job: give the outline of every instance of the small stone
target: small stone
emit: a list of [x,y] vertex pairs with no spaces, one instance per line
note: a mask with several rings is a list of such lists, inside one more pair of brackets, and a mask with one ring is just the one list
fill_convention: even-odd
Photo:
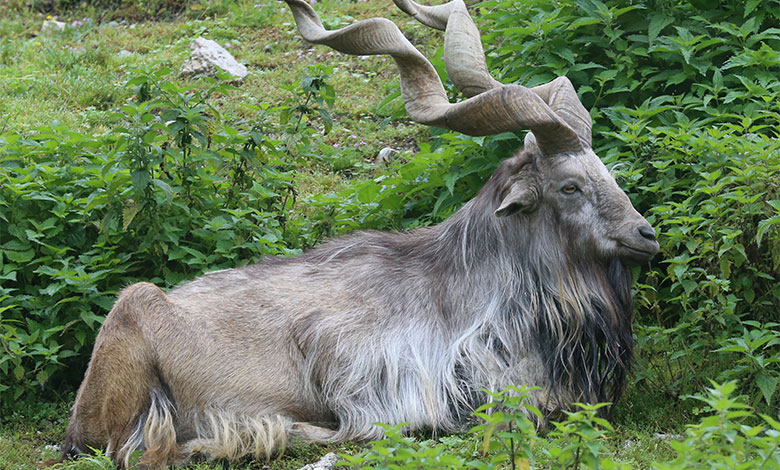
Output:
[[246,67],[235,60],[235,58],[226,50],[214,41],[203,38],[197,38],[191,44],[192,52],[190,57],[183,65],[180,74],[182,76],[190,76],[200,74],[215,76],[217,67],[235,77],[237,81],[241,82],[248,72]]
[[378,166],[382,164],[389,164],[393,157],[398,151],[390,147],[386,147],[381,149],[374,161],[374,165]]
[[44,448],[45,450],[55,452],[60,452],[61,449],[59,445],[45,445]]
[[124,49],[118,52],[117,56],[121,58],[129,56],[131,56],[133,53],[130,51]]
[[299,470],[332,470],[337,462],[340,460],[336,454],[331,452],[322,457],[318,462],[312,464],[308,464],[300,468]]
[[680,434],[655,433],[653,436],[654,438],[664,440],[682,440],[684,436]]
[[66,23],[55,20],[45,20],[41,27],[41,31],[64,31],[66,28]]

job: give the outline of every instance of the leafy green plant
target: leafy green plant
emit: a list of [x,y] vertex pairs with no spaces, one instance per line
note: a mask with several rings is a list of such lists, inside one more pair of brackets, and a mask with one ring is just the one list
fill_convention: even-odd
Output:
[[57,464],[50,468],[60,470],[113,470],[117,468],[111,458],[99,449],[93,449],[93,455],[86,455],[82,456],[76,460],[72,460]]
[[543,438],[537,435],[536,427],[542,418],[540,411],[528,403],[528,398],[535,388],[509,386],[505,390],[490,394],[491,400],[476,410],[474,415],[483,421],[470,430],[477,448],[470,456],[463,452],[463,440],[456,437],[461,451],[450,448],[450,442],[418,441],[411,437],[404,437],[402,432],[404,425],[390,426],[382,425],[387,438],[370,443],[368,450],[352,455],[343,455],[345,461],[339,465],[355,468],[463,468],[486,469],[504,468],[519,469],[539,468],[592,469],[611,469],[630,468],[607,457],[607,448],[603,441],[615,431],[607,421],[597,416],[598,409],[609,404],[586,405],[577,403],[578,411],[565,411],[566,420],[550,422],[553,429]]
[[513,470],[518,469],[528,468],[533,460],[533,447],[539,438],[536,433],[536,423],[543,419],[540,411],[528,403],[529,396],[536,388],[510,386],[501,392],[495,393],[490,393],[491,401],[479,407],[474,414],[483,420],[484,424],[473,427],[470,431],[479,435],[483,442],[483,456],[489,456],[488,461],[477,461],[469,463],[473,468],[484,469],[501,468],[507,465]]
[[753,321],[745,321],[742,336],[729,338],[716,352],[733,353],[737,355],[735,365],[723,372],[722,377],[726,379],[737,376],[744,379],[749,384],[755,384],[761,394],[753,393],[753,397],[762,397],[767,405],[771,405],[780,380],[780,332],[778,323],[761,324]]
[[412,437],[404,437],[403,430],[405,423],[394,426],[380,424],[386,435],[385,439],[369,443],[369,449],[353,455],[341,455],[345,460],[337,465],[354,468],[398,469],[453,468],[493,469],[498,468],[527,469],[533,459],[533,447],[539,438],[536,433],[535,420],[541,418],[540,411],[528,403],[529,394],[535,389],[525,387],[509,387],[503,391],[491,394],[491,401],[475,410],[475,416],[482,420],[482,424],[473,427],[470,432],[472,437],[465,439],[458,436],[420,441]]
[[582,468],[593,469],[608,469],[629,468],[618,464],[609,457],[605,456],[607,450],[602,440],[614,430],[609,422],[597,416],[597,412],[601,408],[610,405],[605,403],[590,405],[579,403],[574,403],[580,410],[574,411],[563,411],[567,418],[562,421],[552,423],[554,429],[548,434],[551,441],[549,446],[545,447],[544,452],[548,458],[546,464],[553,468],[578,469]]
[[[736,366],[722,355],[708,354],[742,331],[744,321],[768,322],[775,317],[780,299],[776,281],[776,247],[756,244],[756,231],[759,223],[770,215],[773,208],[767,202],[775,199],[779,189],[771,175],[780,168],[776,140],[748,129],[740,131],[730,124],[719,126],[687,126],[684,131],[670,126],[646,127],[644,135],[635,141],[647,146],[638,150],[647,155],[650,165],[634,183],[639,191],[635,197],[640,201],[645,199],[654,204],[649,210],[650,216],[662,234],[663,267],[650,270],[643,282],[647,287],[643,300],[648,310],[640,319],[654,319],[658,329],[639,329],[658,337],[642,342],[659,355],[666,371],[657,382],[673,394],[682,395],[694,392],[719,370]],[[747,379],[748,368],[737,368],[731,378]],[[775,240],[776,231],[769,234]]]
[[[493,64],[505,82],[514,81],[531,85],[546,82],[561,74],[567,75],[578,85],[586,106],[604,109],[619,104],[628,108],[636,107],[646,100],[662,95],[688,94],[702,99],[703,106],[696,105],[700,111],[717,113],[721,119],[756,94],[755,85],[775,87],[776,80],[770,71],[778,66],[778,56],[768,51],[777,50],[779,10],[774,0],[763,8],[756,8],[755,3],[727,2],[701,9],[692,3],[676,3],[653,1],[631,3],[616,1],[584,0],[555,4],[533,0],[518,2],[491,0],[480,4],[486,11],[485,20],[491,24],[484,40]],[[708,107],[714,101],[722,106]]]
[[294,93],[294,98],[287,99],[278,109],[280,113],[280,121],[283,126],[295,122],[291,130],[292,135],[297,134],[301,128],[304,118],[308,121],[317,116],[321,121],[324,133],[328,133],[332,126],[332,117],[328,109],[334,104],[335,94],[333,87],[327,82],[334,67],[319,64],[309,66],[308,71],[297,83],[285,88]]
[[387,171],[371,180],[358,180],[339,194],[311,195],[305,203],[319,209],[310,220],[319,226],[320,237],[336,235],[356,228],[367,227],[382,229],[409,229],[441,221],[474,196],[486,179],[503,158],[507,157],[517,146],[520,140],[515,134],[508,133],[490,138],[465,138],[452,133],[442,133],[430,144],[420,144],[421,150],[407,161],[399,159],[391,165]]
[[342,454],[343,460],[336,465],[362,469],[366,468],[386,470],[393,469],[455,469],[466,468],[464,460],[458,456],[445,452],[443,446],[437,445],[432,441],[419,442],[413,438],[403,436],[402,428],[409,423],[403,423],[395,426],[381,425],[387,438],[369,443],[369,449],[354,455]]
[[752,425],[744,423],[745,419],[751,417],[750,406],[741,401],[735,395],[738,384],[733,381],[720,385],[713,382],[712,387],[706,390],[706,394],[695,395],[695,399],[704,403],[715,413],[703,418],[698,424],[689,426],[684,441],[671,443],[678,456],[671,461],[653,465],[657,470],[714,469],[755,469],[770,470],[780,468],[780,422],[767,415],[761,415],[760,422]]
[[206,80],[192,88],[177,87],[164,79],[165,71],[142,71],[127,84],[137,90],[137,100],[122,105],[113,118],[119,125],[109,134],[94,137],[53,126],[25,136],[7,130],[0,138],[0,247],[0,275],[4,280],[0,293],[0,393],[9,405],[25,391],[61,386],[67,367],[83,367],[94,335],[119,289],[136,279],[150,280],[170,287],[205,270],[251,262],[266,254],[288,254],[297,252],[286,241],[287,211],[291,206],[292,175],[279,142],[263,131],[263,123],[235,127],[224,125],[206,101],[212,93],[226,90],[220,83]]

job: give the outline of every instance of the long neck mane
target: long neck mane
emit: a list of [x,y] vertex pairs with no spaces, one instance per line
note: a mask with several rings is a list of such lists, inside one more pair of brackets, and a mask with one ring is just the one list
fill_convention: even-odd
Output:
[[[544,368],[550,409],[565,406],[574,401],[597,402],[615,402],[623,392],[633,350],[632,323],[631,273],[618,258],[601,262],[576,249],[566,247],[565,237],[556,232],[554,221],[537,217],[534,221],[522,220],[527,216],[495,217],[490,194],[482,193],[445,222],[425,232],[426,243],[416,243],[438,284],[447,286],[450,320],[472,334],[463,336],[461,367],[464,374],[476,375],[470,382],[496,381],[484,376],[486,367],[506,371],[496,383],[482,383],[484,387],[502,386],[527,377],[511,375],[518,365],[511,359],[528,357],[528,350],[535,351]],[[474,364],[480,361],[494,362],[494,364]]]

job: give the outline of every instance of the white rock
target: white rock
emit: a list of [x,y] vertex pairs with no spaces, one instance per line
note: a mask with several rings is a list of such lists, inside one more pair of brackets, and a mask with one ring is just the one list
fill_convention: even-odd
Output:
[[685,437],[681,434],[675,434],[659,433],[655,433],[653,436],[654,438],[664,440],[681,440]]
[[45,20],[41,27],[41,31],[64,31],[66,27],[66,23],[55,20]]
[[119,57],[124,57],[131,56],[133,53],[130,51],[123,49],[122,51],[121,49],[117,55]]
[[312,464],[308,464],[300,468],[299,470],[332,470],[337,462],[340,460],[336,454],[331,452],[322,457],[318,462]]
[[381,149],[374,161],[374,165],[389,164],[394,154],[395,154],[399,151],[389,147],[386,147]]
[[45,445],[44,448],[49,451],[58,452],[60,452],[61,449],[59,445]]
[[236,61],[234,57],[226,50],[214,41],[203,38],[197,38],[191,43],[192,53],[188,60],[183,64],[180,75],[185,76],[190,76],[198,74],[202,74],[214,76],[216,72],[216,67],[236,77],[239,82],[246,76],[248,72],[245,66]]

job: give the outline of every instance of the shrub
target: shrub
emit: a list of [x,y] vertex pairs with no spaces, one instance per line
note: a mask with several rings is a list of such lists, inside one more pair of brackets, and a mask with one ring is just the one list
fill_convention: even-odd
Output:
[[[765,323],[775,319],[780,299],[776,277],[780,236],[776,230],[768,228],[759,236],[762,224],[776,216],[776,206],[780,189],[774,176],[780,167],[780,146],[776,140],[751,128],[740,130],[729,124],[685,126],[645,126],[641,136],[622,129],[615,135],[622,140],[631,140],[639,157],[619,171],[624,177],[623,184],[659,231],[662,248],[661,255],[640,281],[640,335],[643,370],[638,377],[642,379],[653,377],[652,384],[678,396],[692,393],[704,386],[708,377],[717,377],[724,369],[733,370],[727,376],[748,384],[756,375],[756,370],[739,366],[741,350],[723,347],[747,328],[754,330],[764,324],[757,336],[768,335],[777,327]],[[761,353],[768,358],[780,358],[778,344],[767,342],[761,345]],[[767,394],[752,387],[755,404],[763,394],[767,410],[777,401],[766,386]],[[631,158],[631,152],[626,151],[621,158]]]
[[256,122],[226,126],[206,100],[212,94],[226,91],[225,85],[206,80],[204,86],[182,88],[163,79],[167,70],[145,71],[129,81],[140,97],[123,105],[113,117],[118,126],[106,135],[92,137],[55,126],[39,129],[29,137],[6,131],[0,138],[0,236],[2,251],[0,258],[0,346],[0,393],[9,405],[25,391],[78,383],[81,374],[67,374],[70,366],[82,371],[96,331],[119,289],[140,278],[169,287],[209,269],[247,264],[266,254],[289,254],[297,252],[285,241],[286,215],[292,203],[292,174],[281,146],[265,129],[262,112]]
[[351,455],[341,455],[345,460],[338,465],[353,468],[368,468],[381,470],[400,469],[451,469],[455,470],[465,468],[465,461],[460,457],[447,451],[445,445],[438,444],[431,440],[421,442],[409,437],[404,437],[402,429],[406,422],[395,426],[382,425],[387,438],[370,443],[368,450]]
[[[511,387],[493,395],[494,401],[475,413],[484,422],[471,430],[476,441],[484,443],[481,456],[474,460],[466,461],[464,456],[450,449],[447,442],[420,441],[401,435],[401,426],[383,426],[388,438],[370,443],[368,449],[353,455],[343,455],[345,461],[341,465],[353,468],[402,469],[437,468],[441,467],[486,469],[497,468],[527,469],[531,468],[570,469],[629,469],[630,465],[607,457],[606,439],[614,436],[614,431],[608,422],[596,416],[598,408],[608,404],[578,405],[579,410],[565,412],[566,420],[551,422],[552,429],[544,440],[539,438],[528,416],[539,412],[525,405],[528,389]],[[755,469],[770,470],[780,468],[780,422],[766,415],[755,415],[748,410],[752,408],[735,395],[736,381],[720,385],[713,382],[706,392],[692,397],[706,405],[708,416],[702,417],[698,424],[690,425],[683,440],[670,443],[677,454],[671,461],[653,463],[653,468],[658,470],[713,469]],[[753,420],[755,424],[745,424],[744,420]]]
[[712,388],[708,389],[706,395],[697,395],[693,397],[706,404],[715,414],[702,418],[698,424],[689,426],[685,440],[681,442],[673,442],[672,446],[678,454],[673,461],[653,465],[658,470],[715,469],[756,469],[767,470],[780,469],[780,422],[766,415],[761,415],[761,422],[751,425],[744,423],[745,418],[751,417],[750,406],[742,402],[734,396],[737,386],[736,382],[729,382],[722,385],[714,383]]

